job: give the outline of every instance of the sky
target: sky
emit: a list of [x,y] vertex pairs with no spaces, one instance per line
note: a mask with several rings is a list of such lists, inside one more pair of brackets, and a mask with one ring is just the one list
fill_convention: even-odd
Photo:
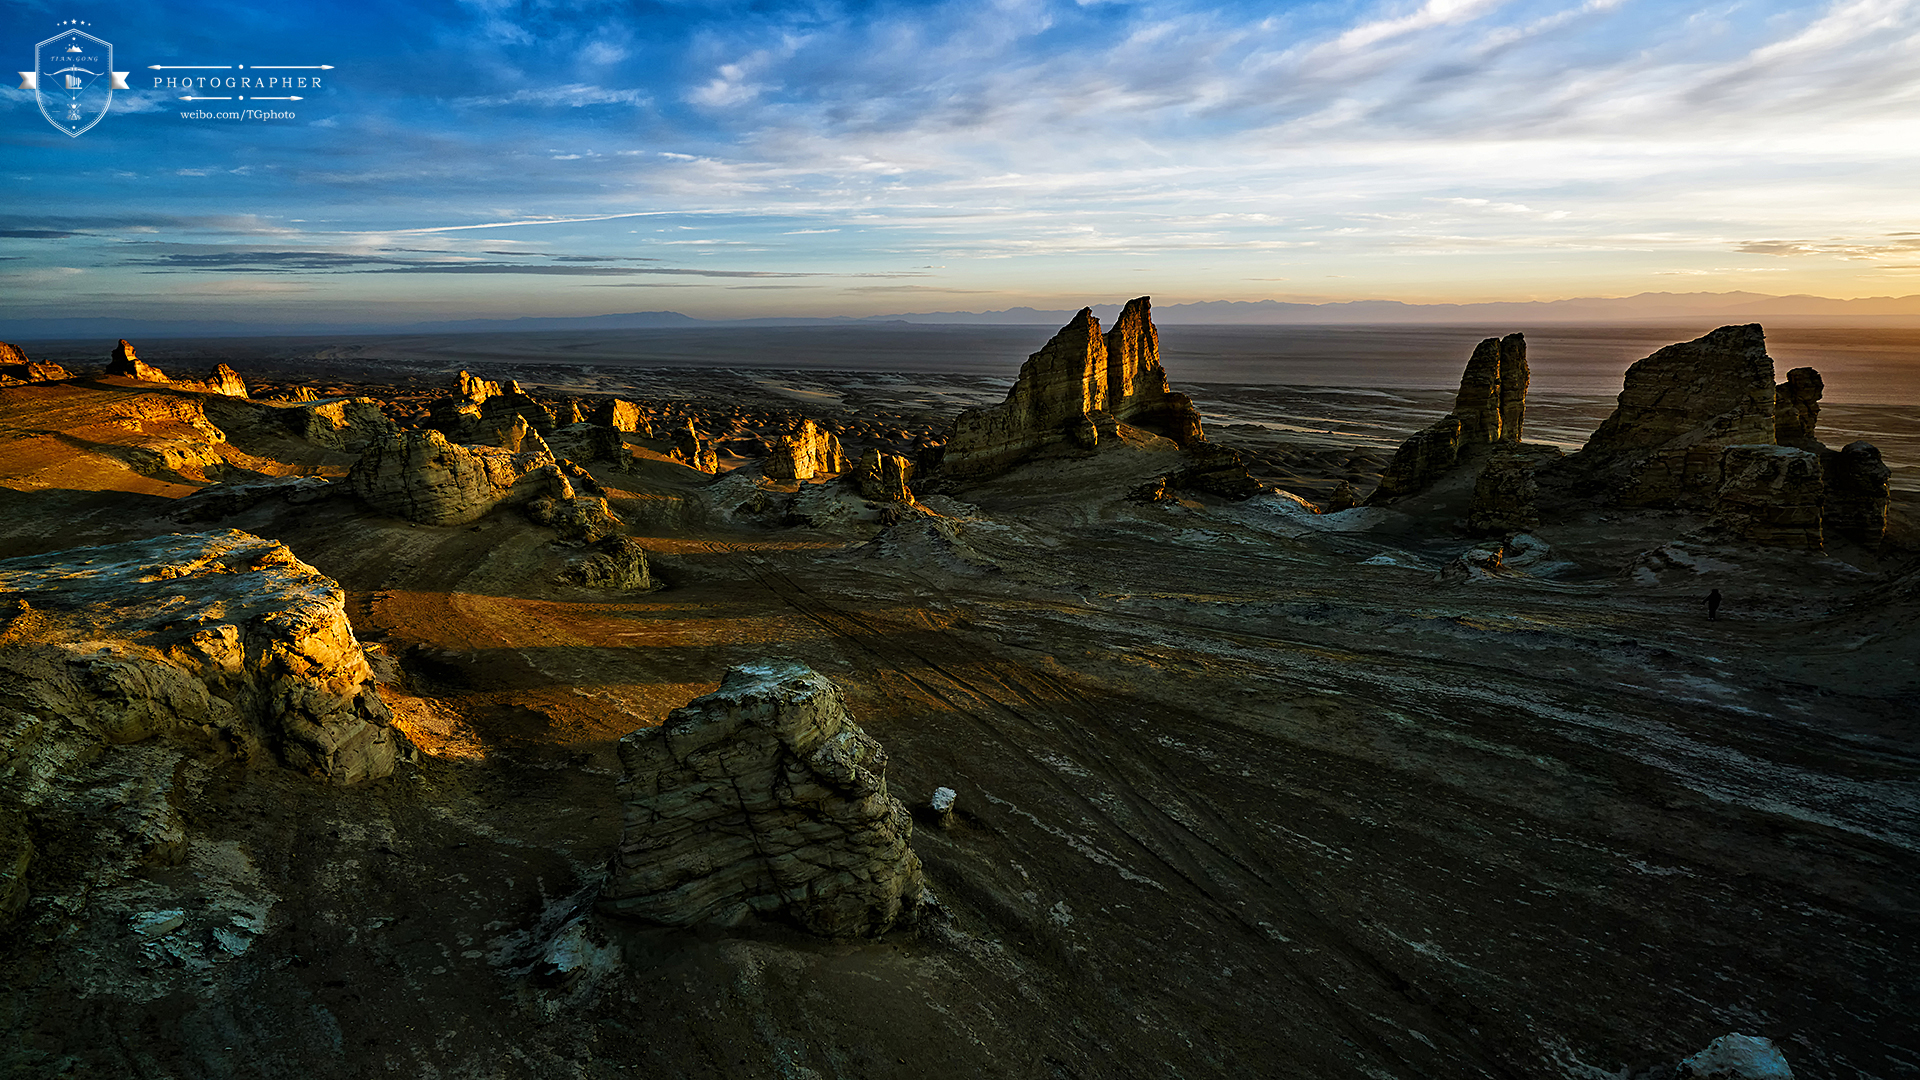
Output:
[[[97,125],[73,137],[44,118],[33,89],[0,88],[0,321],[53,317],[198,318],[333,324],[673,310],[704,318],[1074,307],[1151,293],[1157,304],[1212,300],[1472,302],[1707,291],[1858,297],[1920,294],[1920,3],[1913,0],[1416,0],[1246,3],[971,0],[955,3],[408,0],[279,5],[221,0],[106,4],[9,0],[0,13],[0,70],[34,69],[36,43],[75,28],[113,45],[112,68],[130,73]],[[318,77],[319,89],[155,89],[164,77],[262,77]],[[303,101],[183,101],[182,97],[249,94]]]

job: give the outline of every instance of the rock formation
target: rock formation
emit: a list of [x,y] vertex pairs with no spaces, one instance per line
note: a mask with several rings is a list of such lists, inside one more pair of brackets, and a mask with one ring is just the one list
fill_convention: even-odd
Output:
[[64,380],[73,376],[59,364],[32,362],[20,347],[0,341],[0,386]]
[[837,687],[801,663],[771,662],[730,668],[717,691],[672,712],[660,727],[637,730],[618,744],[624,771],[625,827],[599,906],[604,912],[669,925],[735,925],[755,915],[788,918],[813,933],[840,939],[881,935],[919,905],[925,889],[920,863],[909,847],[911,817],[887,791],[885,751],[849,718]]
[[1794,1075],[1788,1061],[1771,1039],[1741,1034],[1729,1034],[1715,1039],[1704,1049],[1680,1062],[1674,1069],[1675,1080],[1793,1080]]
[[596,544],[593,553],[575,561],[569,567],[565,576],[568,581],[594,588],[621,591],[647,590],[655,586],[642,544],[628,537],[610,536]]
[[1503,338],[1487,338],[1477,345],[1463,373],[1453,410],[1434,424],[1414,434],[1400,445],[1367,504],[1381,506],[1399,497],[1427,489],[1467,455],[1489,444],[1515,445],[1521,441],[1524,425],[1525,397],[1530,378],[1523,335],[1516,333]]
[[143,381],[162,382],[168,381],[162,370],[138,360],[134,347],[126,339],[121,339],[113,353],[106,371],[107,375],[125,377]]
[[247,482],[216,483],[176,500],[168,514],[174,520],[184,522],[211,522],[242,513],[264,503],[278,501],[293,505],[308,505],[334,494],[335,486],[323,478],[312,476],[294,476]]
[[872,501],[894,503],[911,503],[915,500],[909,484],[913,471],[913,464],[903,456],[883,452],[874,446],[863,454],[859,464],[857,479],[862,496]]
[[994,476],[1027,459],[1049,452],[1094,450],[1099,441],[1101,424],[1123,423],[1169,439],[1183,447],[1197,447],[1203,440],[1198,413],[1186,396],[1169,392],[1159,359],[1157,331],[1151,323],[1149,298],[1130,300],[1111,332],[1103,337],[1091,309],[1084,309],[1040,350],[1029,357],[1004,403],[987,408],[967,408],[957,419],[939,464],[944,475],[961,480]]
[[502,503],[520,503],[550,493],[553,478],[558,475],[552,454],[542,451],[517,455],[499,448],[453,445],[437,430],[415,430],[396,433],[372,442],[346,478],[352,491],[371,505],[389,514],[428,524],[449,525],[471,522]]
[[0,722],[13,733],[6,783],[11,801],[27,802],[76,756],[158,735],[223,746],[244,759],[269,760],[334,783],[353,783],[390,773],[399,744],[363,653],[348,623],[341,588],[299,560],[282,544],[231,530],[179,535],[0,562],[0,592],[11,597],[15,611],[0,634],[7,647],[0,651]]
[[1546,462],[1559,459],[1562,455],[1556,447],[1502,443],[1495,446],[1477,479],[1468,518],[1469,530],[1483,535],[1506,534],[1529,531],[1539,525],[1537,469]]
[[571,543],[586,543],[609,537],[625,523],[611,511],[604,496],[576,489],[575,478],[586,484],[592,484],[591,478],[576,466],[577,477],[570,477],[562,466],[548,470],[548,493],[534,498],[526,504],[526,513],[534,523],[553,528],[562,540]]
[[803,480],[846,472],[846,461],[837,437],[808,418],[801,418],[787,432],[768,438],[768,452],[763,465],[763,473],[771,479]]
[[219,363],[212,371],[202,385],[207,392],[231,397],[244,398],[250,397],[247,385],[240,375],[225,363]]
[[638,431],[640,427],[640,413],[638,408],[633,402],[610,398],[597,405],[590,418],[591,422],[620,432],[631,433]]
[[[1773,367],[1760,325],[1724,326],[1695,341],[1669,346],[1629,367],[1618,406],[1567,466],[1585,491],[1618,505],[1707,511],[1716,530],[1728,536],[1768,546],[1819,550],[1828,531],[1873,548],[1884,536],[1888,486],[1876,448],[1861,442],[1836,453],[1818,442],[1817,427],[1823,380],[1814,368],[1793,368],[1784,383],[1773,383]],[[1825,524],[1829,514],[1838,514],[1835,526]]]
[[605,462],[624,469],[632,463],[632,455],[625,443],[620,430],[599,424],[584,422],[557,428],[546,437],[545,441],[557,458],[567,458],[582,462]]
[[399,430],[385,415],[378,401],[364,397],[320,401],[310,398],[296,405],[278,410],[280,419],[292,433],[315,445],[346,452],[361,452],[372,442],[396,434]]
[[1879,450],[1871,443],[1857,440],[1838,451],[1824,451],[1820,457],[1825,479],[1825,504],[1823,510],[1823,527],[1827,536],[1845,539],[1872,549],[1878,547],[1885,537],[1891,494],[1891,471],[1883,462]]
[[718,458],[712,443],[704,437],[690,419],[673,432],[670,457],[700,472],[713,473],[718,470]]
[[1824,385],[1819,372],[1809,366],[1790,370],[1786,381],[1775,386],[1775,440],[1776,444],[1817,452],[1820,448],[1815,437]]
[[556,426],[553,412],[545,405],[525,393],[515,380],[503,384],[476,378],[463,370],[456,375],[452,399],[443,401],[431,411],[429,425],[444,432],[455,443],[501,445],[507,433],[518,423],[544,434]]

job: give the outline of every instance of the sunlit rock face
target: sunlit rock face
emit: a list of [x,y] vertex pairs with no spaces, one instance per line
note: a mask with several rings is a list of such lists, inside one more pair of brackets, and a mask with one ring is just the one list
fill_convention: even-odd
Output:
[[1148,298],[1131,300],[1105,336],[1090,309],[1083,309],[1040,350],[1028,358],[1006,400],[995,407],[966,409],[957,420],[941,461],[942,473],[957,480],[991,477],[1048,450],[1086,451],[1098,446],[1100,427],[1123,423],[1191,448],[1203,440],[1199,416],[1188,397],[1167,390]]
[[396,434],[399,430],[385,415],[380,403],[370,397],[302,401],[280,410],[278,414],[283,424],[295,435],[315,445],[350,452],[361,452],[374,441]]
[[555,462],[543,445],[533,452],[517,454],[501,448],[453,445],[437,430],[415,430],[396,433],[371,443],[346,480],[353,493],[383,512],[427,524],[448,525],[470,523],[501,503],[520,503],[549,493]]
[[802,418],[789,431],[768,439],[768,453],[762,468],[766,476],[777,479],[804,480],[846,472],[846,460],[838,437],[809,419]]
[[351,784],[391,773],[399,743],[363,652],[348,622],[343,591],[278,543],[237,531],[185,534],[0,562],[0,592],[10,597],[0,669],[0,745],[5,751],[8,797],[28,804],[67,767],[102,746],[167,736],[219,744],[246,759],[273,762],[336,783]]
[[1466,366],[1452,412],[1408,438],[1400,445],[1367,503],[1377,506],[1429,488],[1472,451],[1489,444],[1518,445],[1524,430],[1525,398],[1530,378],[1523,335],[1516,333],[1503,338],[1487,338],[1477,345]]
[[856,478],[863,497],[876,502],[911,503],[915,500],[909,484],[914,469],[913,464],[901,455],[886,453],[874,446],[868,449],[861,458]]
[[693,421],[689,419],[672,431],[670,457],[702,473],[714,473],[718,471],[718,455],[713,443],[694,426]]
[[23,349],[15,345],[0,341],[0,386],[63,380],[71,377],[70,373],[59,364],[31,361]]
[[800,663],[767,662],[731,668],[717,691],[672,712],[659,727],[641,729],[620,740],[626,825],[599,906],[608,913],[666,925],[735,925],[756,915],[786,919],[825,937],[850,938],[880,935],[918,907],[925,889],[920,863],[910,848],[911,816],[887,791],[885,751],[848,716],[840,692],[831,682]]
[[429,423],[457,443],[502,445],[507,432],[522,425],[543,434],[552,431],[557,426],[553,411],[524,392],[515,380],[504,384],[478,378],[463,370],[455,376],[452,399],[442,402],[433,409]]

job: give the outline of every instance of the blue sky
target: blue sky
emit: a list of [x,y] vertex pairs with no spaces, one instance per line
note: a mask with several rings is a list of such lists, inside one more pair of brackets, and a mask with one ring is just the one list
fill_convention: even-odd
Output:
[[[1647,0],[1398,0],[1382,3],[562,3],[440,0],[297,5],[218,2],[54,4],[13,1],[0,14],[0,69],[23,70],[62,20],[84,19],[132,75],[99,126],[76,138],[53,129],[14,78],[0,92],[0,330],[9,318],[109,316],[358,323],[673,309],[704,317],[1065,307],[1150,293],[1161,303],[1214,299],[1474,301],[1724,290],[1851,296],[1920,294],[1920,10],[1913,0],[1654,2]],[[180,102],[183,90],[152,90],[153,64],[334,65],[286,120],[188,119],[183,110],[263,107],[264,103]]]

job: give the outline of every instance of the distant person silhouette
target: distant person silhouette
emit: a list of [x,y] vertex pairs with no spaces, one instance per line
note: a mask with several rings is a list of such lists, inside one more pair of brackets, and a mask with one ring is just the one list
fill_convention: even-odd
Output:
[[1722,601],[1722,596],[1717,588],[1710,591],[1706,599],[1709,620],[1717,620],[1717,613]]

